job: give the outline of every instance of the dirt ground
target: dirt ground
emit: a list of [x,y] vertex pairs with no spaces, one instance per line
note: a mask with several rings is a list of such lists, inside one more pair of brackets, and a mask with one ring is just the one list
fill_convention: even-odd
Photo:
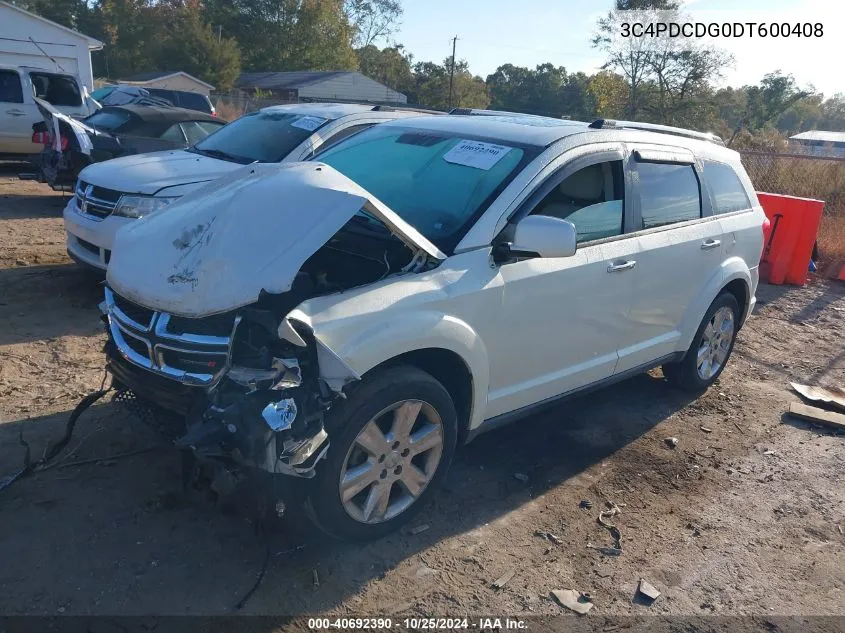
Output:
[[[792,381],[845,385],[845,283],[817,281],[805,288],[760,287],[758,309],[740,335],[734,356],[718,385],[696,400],[673,390],[655,372],[569,402],[534,419],[483,436],[460,452],[441,493],[413,525],[430,527],[413,535],[408,530],[370,544],[339,544],[299,530],[282,529],[269,538],[270,554],[265,579],[240,613],[367,615],[561,614],[564,610],[549,598],[550,590],[571,588],[591,593],[595,607],[588,617],[629,614],[845,615],[845,437],[785,417]],[[255,581],[266,551],[249,518],[179,498],[179,455],[111,401],[93,407],[80,421],[72,442],[52,468],[20,481],[0,495],[0,614],[127,614],[227,614]],[[15,180],[15,166],[0,166],[0,480],[22,464],[21,433],[38,459],[49,440],[60,436],[69,412],[83,395],[98,388],[103,377],[101,350],[104,338],[96,307],[102,296],[98,280],[71,263],[65,253],[61,197],[43,185]],[[607,501],[617,503],[622,513],[613,518],[622,535],[622,555],[609,557],[587,546],[611,546],[611,535],[596,519]],[[633,601],[638,580],[644,577],[663,594],[649,607]],[[514,576],[499,590],[491,583],[512,570]],[[678,437],[675,449],[663,440]]]

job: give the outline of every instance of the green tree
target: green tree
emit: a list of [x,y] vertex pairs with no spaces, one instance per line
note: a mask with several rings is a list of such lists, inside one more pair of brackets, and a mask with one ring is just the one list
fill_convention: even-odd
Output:
[[792,75],[782,75],[779,70],[766,74],[758,86],[747,86],[743,88],[745,99],[741,110],[737,111],[736,122],[728,143],[730,147],[741,131],[746,130],[752,133],[758,132],[767,127],[772,127],[774,121],[796,103],[808,96],[810,92],[799,89]]
[[353,30],[353,43],[360,48],[370,45],[376,41],[386,39],[396,32],[403,12],[400,0],[344,0],[344,11]]
[[369,77],[395,90],[405,93],[414,90],[414,79],[412,69],[413,58],[411,54],[407,53],[402,45],[379,49],[371,44],[356,50],[360,72]]
[[[409,95],[409,101],[430,107],[445,110],[450,106],[449,93],[451,58],[447,58],[442,65],[431,62],[421,62],[414,65],[414,75],[415,89]],[[480,108],[486,108],[490,102],[486,84],[482,78],[471,74],[466,60],[458,60],[455,64],[454,75],[452,83],[452,94],[451,107]]]
[[219,90],[230,90],[240,72],[240,52],[237,43],[233,38],[218,36],[209,23],[205,22],[200,6],[195,1],[178,6],[158,5],[155,9],[159,14],[156,19],[163,27],[159,37],[160,45],[155,48],[153,63],[158,70],[178,69],[195,76],[213,85]]
[[623,116],[628,103],[628,95],[629,87],[623,76],[604,70],[590,77],[588,84],[588,92],[591,98],[597,115],[604,118],[616,119]]

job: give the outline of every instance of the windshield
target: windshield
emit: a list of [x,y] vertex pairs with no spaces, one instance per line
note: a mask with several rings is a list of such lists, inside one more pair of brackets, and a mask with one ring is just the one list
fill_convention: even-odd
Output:
[[193,151],[214,157],[241,163],[264,162],[271,163],[281,161],[297,146],[329,120],[324,118],[284,112],[260,111],[248,114],[227,125],[194,146]]
[[471,225],[528,161],[538,153],[538,149],[432,131],[390,126],[376,126],[328,149],[315,159],[327,163],[374,195],[445,252],[450,252]]

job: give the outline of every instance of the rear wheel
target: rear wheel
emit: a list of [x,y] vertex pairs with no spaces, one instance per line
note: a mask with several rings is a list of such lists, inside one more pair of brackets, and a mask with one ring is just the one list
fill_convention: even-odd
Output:
[[694,338],[691,346],[680,362],[663,364],[663,372],[668,381],[684,389],[692,391],[704,391],[712,385],[722,372],[732,352],[739,326],[740,310],[736,299],[733,294],[726,292],[718,296],[710,306]]
[[376,538],[392,531],[411,520],[435,491],[453,458],[457,437],[457,417],[453,403],[446,389],[430,375],[414,367],[402,366],[387,369],[369,378],[343,402],[331,412],[330,431],[331,444],[325,461],[319,469],[309,499],[311,514],[320,528],[334,537],[354,540]]

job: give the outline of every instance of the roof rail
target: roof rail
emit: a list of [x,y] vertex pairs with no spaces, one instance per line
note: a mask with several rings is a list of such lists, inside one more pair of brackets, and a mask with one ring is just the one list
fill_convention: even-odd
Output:
[[372,111],[382,111],[386,112],[403,111],[409,111],[430,114],[443,114],[443,112],[438,110],[399,105],[375,105],[372,109]]
[[656,124],[606,119],[597,119],[589,124],[588,128],[597,129],[631,129],[672,135],[711,142],[718,145],[724,146],[725,144],[722,138],[715,134],[711,133],[698,132],[686,129]]

